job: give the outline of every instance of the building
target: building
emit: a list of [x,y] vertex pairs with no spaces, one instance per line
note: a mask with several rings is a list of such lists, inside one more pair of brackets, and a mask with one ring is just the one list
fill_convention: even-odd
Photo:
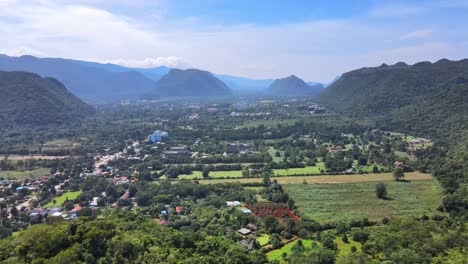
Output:
[[164,137],[168,137],[168,132],[164,131],[156,130],[158,131],[154,131],[153,134],[152,134],[148,136],[148,140],[154,143],[156,143],[161,142]]
[[226,146],[227,152],[231,153],[240,152],[246,153],[250,152],[250,145],[248,144],[244,144],[228,143]]
[[187,146],[183,146],[181,147],[172,147],[168,149],[170,150],[164,150],[162,154],[163,158],[170,158],[185,157],[189,157],[193,154],[191,153],[193,152],[189,151]]
[[246,236],[251,234],[251,230],[250,230],[246,228],[242,228],[237,231],[241,234],[241,235]]

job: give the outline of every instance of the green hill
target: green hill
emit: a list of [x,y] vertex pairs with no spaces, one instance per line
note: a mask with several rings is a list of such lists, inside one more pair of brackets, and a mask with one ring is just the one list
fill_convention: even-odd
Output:
[[230,94],[230,90],[228,86],[209,72],[195,69],[179,70],[181,69],[173,69],[161,78],[156,84],[155,90],[143,97],[147,99],[153,99],[161,97],[189,97],[212,96],[222,96]]
[[451,61],[444,59],[435,63],[421,62],[411,66],[403,63],[398,63],[392,66],[384,65],[373,68],[364,68],[346,73],[336,82],[326,89],[317,97],[317,101],[325,106],[338,112],[357,117],[375,117],[383,128],[407,132],[421,132],[427,135],[436,136],[449,136],[459,133],[466,128],[467,120],[466,114],[468,110],[468,59],[457,61]]
[[74,122],[94,112],[93,108],[80,100],[66,89],[62,83],[52,78],[43,78],[36,74],[23,72],[4,72],[0,71],[0,109],[0,124],[7,127],[18,126],[34,126],[69,123]]
[[463,78],[468,79],[468,59],[457,61],[451,61],[444,59],[435,63],[425,62],[421,62],[411,66],[404,63],[398,63],[392,66],[384,65],[373,68],[364,68],[345,73],[341,78],[326,89],[317,97],[317,101],[330,108],[356,116],[369,116],[384,115],[389,112],[411,104],[418,100],[424,100],[446,88],[448,84],[459,78]]

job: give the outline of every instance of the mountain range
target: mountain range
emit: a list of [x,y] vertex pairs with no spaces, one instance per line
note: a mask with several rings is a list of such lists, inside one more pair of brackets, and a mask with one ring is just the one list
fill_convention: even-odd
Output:
[[52,78],[43,78],[36,74],[24,72],[6,72],[0,71],[0,92],[2,95],[0,98],[0,123],[2,127],[10,127],[28,125],[34,125],[67,124],[77,122],[82,118],[93,113],[94,109],[69,92],[62,83]]
[[[167,67],[141,68],[130,68],[114,64],[106,64],[77,60],[58,58],[39,58],[27,55],[19,57],[12,57],[4,55],[0,55],[0,71],[19,71],[32,72],[38,74],[43,77],[52,77],[63,83],[71,92],[87,102],[94,103],[103,103],[116,102],[123,99],[138,99],[145,95],[154,94],[154,90],[158,81],[165,75],[169,73],[172,69]],[[247,78],[228,75],[213,74],[213,76],[224,82],[229,87],[233,93],[260,93],[266,91],[269,86],[274,80],[273,79],[257,80]]]

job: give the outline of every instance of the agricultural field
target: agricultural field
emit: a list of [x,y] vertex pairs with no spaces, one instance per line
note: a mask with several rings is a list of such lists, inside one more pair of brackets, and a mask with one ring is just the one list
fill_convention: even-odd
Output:
[[29,179],[33,179],[50,174],[50,169],[46,168],[41,168],[30,171],[0,171],[0,178],[8,179],[21,180]]
[[424,180],[411,180],[407,182],[402,182],[386,181],[388,199],[377,199],[375,193],[375,182],[354,182],[330,184],[323,183],[307,184],[287,184],[285,187],[287,192],[295,201],[300,211],[309,217],[323,223],[327,222],[348,221],[357,219],[368,218],[371,220],[380,220],[385,217],[389,218],[396,217],[420,216],[424,214],[432,214],[440,204],[442,196],[442,189],[438,183],[432,179]]
[[[209,173],[209,177],[214,178],[241,178],[242,176],[242,171],[240,170],[236,170],[234,171],[210,171]],[[202,171],[193,171],[192,174],[186,175],[188,174],[183,175],[179,175],[178,179],[203,179]]]
[[319,162],[314,166],[307,166],[303,168],[299,168],[281,169],[274,169],[272,173],[276,176],[284,176],[305,175],[317,175],[321,174],[321,170],[325,170],[325,166],[323,162]]
[[63,204],[67,199],[68,197],[68,200],[72,201],[78,197],[81,193],[81,191],[77,191],[75,192],[68,192],[64,193],[60,196],[55,198],[56,203],[54,205],[53,201],[52,201],[45,205],[46,209],[48,207],[62,206]]
[[[381,173],[375,174],[369,173],[371,174],[338,175],[331,175],[309,176],[305,176],[271,177],[271,180],[275,180],[281,184],[326,183],[339,183],[380,182],[394,182],[393,173]],[[238,179],[222,179],[200,180],[199,182],[202,184],[212,184],[229,182],[252,183],[261,183],[263,179],[259,178],[240,178]],[[430,174],[415,172],[405,173],[405,179],[409,181],[424,180],[431,180],[432,178]]]

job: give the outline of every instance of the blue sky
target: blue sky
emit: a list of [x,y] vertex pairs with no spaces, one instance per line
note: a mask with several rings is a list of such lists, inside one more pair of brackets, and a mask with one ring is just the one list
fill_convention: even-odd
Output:
[[6,41],[0,42],[0,52],[15,56],[29,54],[44,57],[61,57],[115,63],[132,67],[146,67],[165,66],[185,68],[199,68],[222,74],[228,74],[256,78],[277,78],[295,74],[308,81],[327,82],[343,72],[366,66],[377,66],[383,63],[391,64],[401,61],[412,63],[425,60],[434,61],[443,58],[457,60],[468,57],[468,0],[390,1],[341,1],[219,0],[74,0],[0,0],[0,37]]

